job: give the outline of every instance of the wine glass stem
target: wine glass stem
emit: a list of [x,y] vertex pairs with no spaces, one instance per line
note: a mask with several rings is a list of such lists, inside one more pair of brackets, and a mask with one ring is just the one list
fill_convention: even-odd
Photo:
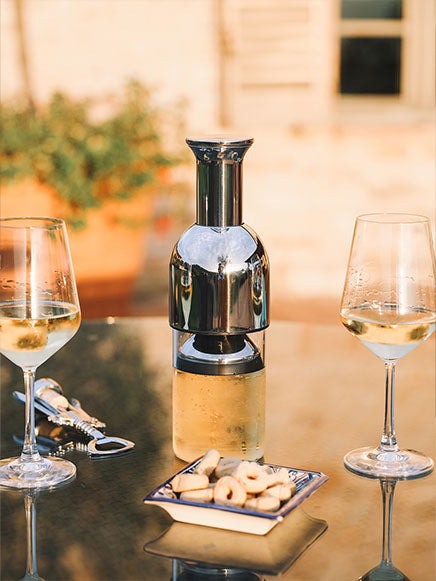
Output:
[[380,448],[384,451],[392,452],[400,450],[397,443],[394,426],[394,378],[396,361],[385,361],[386,378],[385,399],[385,409],[383,434],[381,440]]
[[392,515],[393,497],[396,481],[391,481],[381,480],[380,482],[382,491],[383,509],[383,533],[382,556],[382,563],[391,565],[392,563],[391,551],[392,529]]
[[31,576],[37,576],[36,546],[36,526],[35,503],[35,499],[31,493],[25,495],[24,500],[25,505],[26,523],[27,549],[26,569],[26,573]]
[[34,462],[41,461],[41,457],[38,451],[35,434],[35,423],[34,398],[35,368],[24,368],[25,400],[25,432],[23,449],[21,456],[21,460],[25,462]]

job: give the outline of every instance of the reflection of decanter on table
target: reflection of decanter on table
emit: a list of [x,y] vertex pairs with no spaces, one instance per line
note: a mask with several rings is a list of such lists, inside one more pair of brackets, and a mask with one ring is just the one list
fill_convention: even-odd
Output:
[[38,493],[34,491],[27,491],[23,494],[24,498],[24,502],[26,519],[26,572],[21,581],[45,581],[37,572],[36,551],[36,498]]
[[380,564],[360,577],[358,581],[411,581],[406,576],[393,565],[391,554],[392,530],[392,511],[394,490],[397,480],[393,479],[380,479],[380,483],[382,492],[383,508],[383,523],[382,546],[382,555]]
[[261,581],[261,578],[256,574],[252,572],[231,568],[215,567],[204,564],[200,565],[196,563],[190,563],[173,559],[173,568],[171,581],[221,581],[225,580],[238,581]]

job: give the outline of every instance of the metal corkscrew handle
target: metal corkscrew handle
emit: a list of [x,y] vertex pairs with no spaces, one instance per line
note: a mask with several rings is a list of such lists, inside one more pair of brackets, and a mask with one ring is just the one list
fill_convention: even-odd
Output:
[[[83,420],[79,420],[74,426],[76,429],[93,438],[88,444],[88,453],[95,455],[105,455],[118,453],[132,449],[135,444],[128,440],[116,437],[105,436],[102,432],[93,427]],[[107,445],[110,444],[117,444],[117,447],[111,449],[99,450],[97,446]]]
[[[90,416],[80,407],[80,403],[71,405],[63,395],[59,384],[53,380],[49,379],[44,379],[35,381],[35,408],[42,413],[47,416],[48,420],[59,426],[70,426],[83,433],[92,439],[87,446],[88,454],[98,456],[110,455],[128,451],[135,446],[134,442],[122,438],[107,436],[96,427],[96,425],[105,427],[104,423]],[[13,396],[16,400],[23,404],[25,403],[25,395],[20,392],[14,391]],[[54,399],[53,394],[62,395],[62,399]],[[102,450],[98,448],[102,446],[110,446]]]

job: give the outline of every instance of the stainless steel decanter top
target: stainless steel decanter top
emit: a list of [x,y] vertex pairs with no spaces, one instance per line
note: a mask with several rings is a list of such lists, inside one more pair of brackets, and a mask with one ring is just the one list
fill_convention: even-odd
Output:
[[195,154],[197,163],[197,210],[196,223],[181,236],[172,253],[170,265],[170,323],[173,328],[192,332],[226,334],[253,332],[266,328],[269,323],[269,261],[263,246],[256,233],[242,222],[242,162],[244,155],[253,142],[251,138],[230,139],[212,138],[208,140],[191,138],[186,141]]
[[221,227],[242,225],[242,160],[247,150],[253,143],[253,138],[237,139],[212,138],[207,140],[188,138],[186,141],[196,156],[197,162],[197,216],[196,223],[200,225]]
[[183,460],[191,461],[214,446],[223,455],[253,460],[263,457],[265,422],[265,388],[264,329],[269,325],[269,261],[263,246],[256,233],[242,222],[242,160],[253,139],[243,138],[234,139],[215,137],[208,139],[186,139],[195,156],[197,165],[197,208],[196,223],[183,233],[174,248],[170,262],[170,324],[173,329],[173,444],[176,455]]

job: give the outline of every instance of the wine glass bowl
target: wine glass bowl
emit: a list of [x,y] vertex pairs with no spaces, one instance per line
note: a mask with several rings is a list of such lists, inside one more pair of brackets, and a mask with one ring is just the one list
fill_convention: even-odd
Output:
[[357,217],[356,221],[341,306],[341,320],[345,327],[365,345],[371,352],[384,361],[386,372],[386,391],[384,425],[380,446],[361,448],[350,452],[344,457],[345,467],[356,473],[373,477],[415,478],[430,473],[433,468],[433,460],[417,451],[399,449],[394,428],[393,399],[394,374],[397,361],[430,336],[435,329],[436,315],[435,278],[435,260],[429,218],[405,214],[371,214]]
[[0,486],[6,488],[32,489],[54,487],[75,476],[75,465],[65,460],[42,458],[37,449],[35,437],[34,402],[34,384],[36,368],[43,363],[71,339],[80,326],[80,311],[65,226],[62,220],[50,218],[8,218],[0,220],[0,352],[23,370],[26,398],[24,447],[21,456],[0,461]]

